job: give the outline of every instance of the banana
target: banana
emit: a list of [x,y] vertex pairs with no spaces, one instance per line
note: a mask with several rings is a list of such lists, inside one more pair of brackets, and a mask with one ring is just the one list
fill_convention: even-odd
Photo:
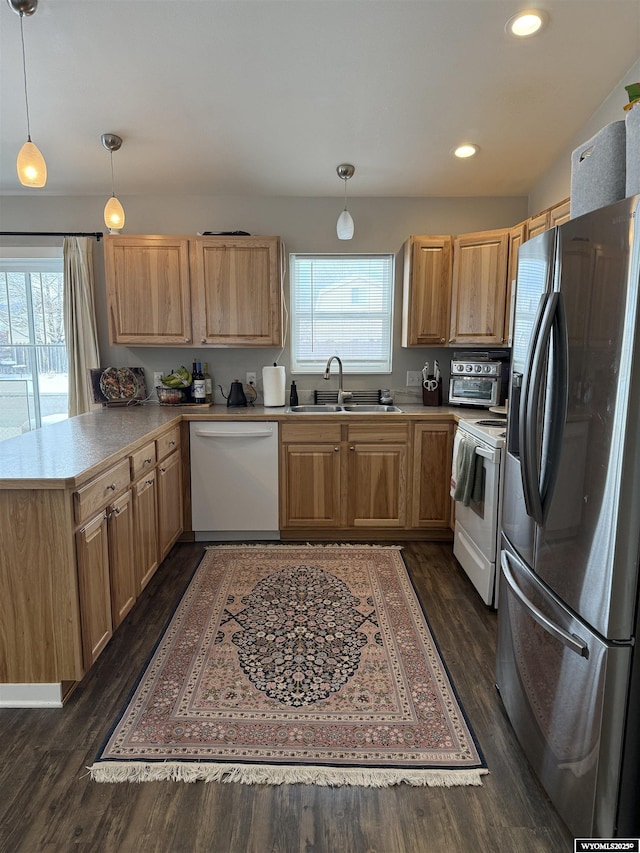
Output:
[[161,381],[164,386],[172,388],[181,388],[190,386],[192,381],[192,375],[183,365],[177,370],[166,376],[161,377]]

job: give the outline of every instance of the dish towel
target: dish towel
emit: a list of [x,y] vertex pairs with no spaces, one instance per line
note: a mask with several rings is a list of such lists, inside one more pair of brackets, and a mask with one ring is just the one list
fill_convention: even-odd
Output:
[[484,490],[483,458],[475,453],[480,443],[471,438],[462,437],[458,431],[454,441],[450,495],[455,501],[462,502],[464,506],[469,506],[472,500],[477,502],[482,501]]

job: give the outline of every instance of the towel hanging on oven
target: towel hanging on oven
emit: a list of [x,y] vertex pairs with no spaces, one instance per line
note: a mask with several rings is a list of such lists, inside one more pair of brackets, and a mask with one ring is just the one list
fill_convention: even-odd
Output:
[[462,436],[459,431],[455,435],[452,463],[451,488],[451,497],[465,506],[469,506],[471,502],[480,502],[484,496],[484,465],[483,458],[476,454],[476,450],[481,444],[470,437]]

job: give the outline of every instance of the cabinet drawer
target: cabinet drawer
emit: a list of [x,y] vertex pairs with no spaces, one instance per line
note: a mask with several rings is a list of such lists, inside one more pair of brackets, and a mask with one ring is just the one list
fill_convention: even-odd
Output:
[[111,469],[74,493],[74,510],[76,523],[81,523],[104,507],[130,484],[130,474],[129,459],[125,458]]
[[316,422],[315,423],[299,424],[283,424],[281,427],[281,436],[282,442],[287,443],[314,442],[312,443],[325,442],[339,442],[341,439],[341,427],[340,423]]
[[406,442],[408,439],[408,423],[384,424],[349,424],[348,429],[348,440],[355,442],[365,442],[388,443]]
[[156,440],[156,453],[158,462],[180,445],[180,427],[176,426],[164,434]]
[[134,453],[130,455],[131,471],[131,477],[133,480],[137,479],[145,472],[152,469],[156,461],[156,447],[155,442],[151,442],[142,448]]

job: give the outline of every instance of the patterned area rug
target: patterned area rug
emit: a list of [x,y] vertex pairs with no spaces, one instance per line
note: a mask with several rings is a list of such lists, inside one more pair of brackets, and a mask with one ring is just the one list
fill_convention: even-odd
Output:
[[90,770],[95,781],[197,780],[271,784],[294,782],[327,785],[478,785],[487,768],[457,699],[409,578],[398,546],[225,545],[209,547],[128,702]]

